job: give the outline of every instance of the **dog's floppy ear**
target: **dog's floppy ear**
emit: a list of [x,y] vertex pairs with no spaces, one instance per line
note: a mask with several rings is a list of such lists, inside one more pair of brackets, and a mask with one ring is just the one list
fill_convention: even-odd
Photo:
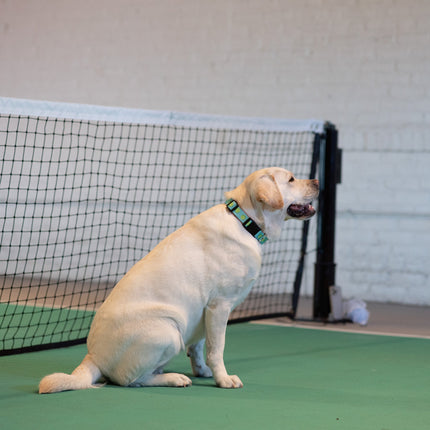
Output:
[[269,174],[270,175],[265,175],[259,178],[256,182],[254,190],[254,197],[258,202],[262,203],[267,206],[272,210],[279,210],[283,208],[284,204],[282,195],[280,191],[273,175]]

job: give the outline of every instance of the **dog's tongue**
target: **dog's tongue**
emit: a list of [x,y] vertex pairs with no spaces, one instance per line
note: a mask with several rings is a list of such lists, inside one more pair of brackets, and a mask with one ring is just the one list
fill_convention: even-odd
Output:
[[315,209],[309,204],[304,205],[296,204],[292,204],[288,207],[287,212],[291,217],[298,217],[296,218],[313,215],[315,213]]

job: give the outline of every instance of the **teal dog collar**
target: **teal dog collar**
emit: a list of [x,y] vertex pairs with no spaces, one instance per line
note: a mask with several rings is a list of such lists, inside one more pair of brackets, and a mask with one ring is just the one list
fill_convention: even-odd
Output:
[[229,211],[235,215],[237,219],[241,222],[244,228],[256,239],[263,245],[268,239],[264,232],[260,229],[258,225],[242,210],[236,201],[232,199],[228,199],[225,203]]

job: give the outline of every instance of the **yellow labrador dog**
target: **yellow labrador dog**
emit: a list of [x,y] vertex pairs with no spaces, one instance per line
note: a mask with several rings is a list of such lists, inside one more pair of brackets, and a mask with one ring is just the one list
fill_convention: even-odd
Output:
[[[193,218],[161,242],[120,280],[96,314],[87,340],[88,354],[72,374],[54,373],[43,378],[39,386],[39,393],[46,393],[89,388],[102,378],[122,386],[167,386],[182,387],[191,385],[191,380],[185,375],[174,373],[163,373],[163,368],[173,357],[186,348],[194,376],[213,377],[218,387],[239,388],[244,386],[238,377],[227,373],[223,359],[226,327],[230,312],[246,297],[259,274],[262,256],[262,242],[279,237],[284,220],[292,219],[309,219],[316,211],[309,203],[318,196],[318,180],[297,180],[290,171],[280,168],[267,168],[252,173],[235,189],[226,193],[227,203],[217,205]],[[206,362],[203,355],[204,341],[206,341]]]

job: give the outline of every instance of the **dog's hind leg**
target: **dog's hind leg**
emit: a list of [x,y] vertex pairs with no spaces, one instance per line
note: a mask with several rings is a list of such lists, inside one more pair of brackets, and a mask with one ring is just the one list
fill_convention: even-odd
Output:
[[205,340],[204,338],[197,343],[189,346],[187,350],[187,354],[190,359],[192,369],[194,376],[201,377],[212,377],[212,372],[210,368],[206,365],[203,352],[204,348]]
[[169,319],[153,321],[150,326],[152,331],[147,331],[140,337],[135,338],[133,344],[129,345],[127,351],[124,355],[124,359],[117,370],[117,376],[114,381],[122,385],[133,387],[158,386],[184,387],[193,384],[187,376],[176,373],[163,373],[163,367],[176,355],[185,348],[181,333],[178,329],[176,324]]
[[160,360],[162,364],[155,369],[152,373],[140,376],[128,385],[131,387],[162,386],[177,387],[186,387],[192,385],[192,381],[185,375],[176,373],[163,373],[163,368],[168,361],[179,352],[178,345],[173,343],[166,348]]

